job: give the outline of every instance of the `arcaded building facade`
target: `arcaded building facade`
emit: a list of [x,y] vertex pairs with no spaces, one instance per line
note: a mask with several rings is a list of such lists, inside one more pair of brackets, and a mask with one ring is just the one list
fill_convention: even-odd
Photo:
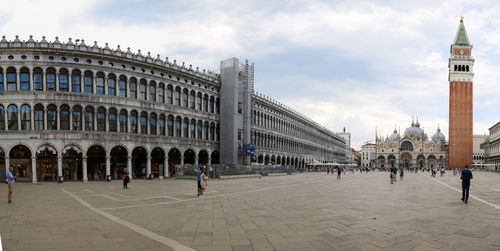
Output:
[[[36,42],[32,37],[22,42],[18,37],[8,42],[4,36],[0,43],[0,175],[4,176],[9,165],[20,175],[19,180],[38,182],[61,180],[79,180],[118,179],[126,166],[132,178],[151,177],[169,177],[175,173],[175,165],[211,165],[220,163],[221,146],[221,126],[227,118],[221,115],[221,107],[224,99],[221,81],[221,75],[173,62],[137,52],[118,48],[100,47],[96,43],[87,46],[84,41],[74,41],[60,42],[58,38],[50,42],[44,38]],[[305,155],[295,151],[281,151],[280,158],[297,167],[308,158],[320,159],[331,155],[316,152]],[[275,148],[262,148],[255,152],[263,154]],[[248,107],[252,112],[253,92]],[[285,134],[284,140],[289,140],[293,135]],[[259,161],[257,155],[251,161]]]

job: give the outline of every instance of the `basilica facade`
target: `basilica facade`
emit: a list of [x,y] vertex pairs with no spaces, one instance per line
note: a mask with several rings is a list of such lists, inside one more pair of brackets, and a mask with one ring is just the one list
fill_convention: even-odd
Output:
[[372,161],[371,166],[375,166],[380,168],[398,166],[409,168],[417,167],[418,168],[432,168],[437,167],[439,168],[447,166],[447,161],[446,140],[444,135],[439,128],[429,139],[418,121],[413,123],[401,134],[395,129],[392,135],[385,137],[377,137],[375,153],[376,158]]

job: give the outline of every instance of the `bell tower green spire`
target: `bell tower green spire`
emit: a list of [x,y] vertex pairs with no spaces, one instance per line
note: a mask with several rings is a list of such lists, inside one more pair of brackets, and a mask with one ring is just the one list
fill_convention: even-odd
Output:
[[463,17],[462,15],[460,22],[458,30],[455,38],[454,45],[462,45],[466,46],[470,45],[470,42],[467,35],[464,24],[463,23]]

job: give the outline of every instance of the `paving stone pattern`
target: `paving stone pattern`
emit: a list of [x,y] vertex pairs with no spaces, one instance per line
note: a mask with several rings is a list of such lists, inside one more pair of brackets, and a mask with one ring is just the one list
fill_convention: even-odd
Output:
[[[4,250],[172,250],[172,248],[148,238],[91,210],[63,191],[69,191],[94,207],[159,235],[167,237],[196,250],[433,250],[500,250],[500,210],[470,198],[469,205],[462,202],[459,193],[435,181],[435,179],[460,189],[460,179],[448,171],[444,177],[431,178],[429,173],[406,173],[405,180],[390,184],[388,173],[348,173],[339,182],[335,176],[324,173],[308,173],[289,176],[256,178],[235,180],[210,180],[205,199],[196,198],[196,183],[190,180],[133,180],[128,190],[122,190],[120,181],[106,182],[70,183],[16,184],[13,198],[16,204],[0,203],[0,232]],[[475,172],[470,193],[495,205],[500,205],[500,174]],[[6,184],[4,190],[6,197],[7,189]]]

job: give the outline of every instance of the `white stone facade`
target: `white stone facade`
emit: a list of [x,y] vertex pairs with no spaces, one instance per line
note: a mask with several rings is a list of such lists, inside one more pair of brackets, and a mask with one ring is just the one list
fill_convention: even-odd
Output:
[[[8,42],[4,36],[0,44],[0,179],[7,170],[6,166],[14,166],[21,180],[36,182],[63,180],[94,180],[106,177],[117,179],[127,166],[131,178],[152,177],[167,177],[174,174],[176,165],[210,165],[219,163],[221,117],[219,113],[222,98],[220,75],[171,62],[152,57],[117,48],[87,46],[83,41],[62,43],[57,39],[50,43],[44,38],[40,41],[16,39]],[[280,123],[268,128],[274,135],[281,134],[280,142],[261,149],[262,158],[281,158],[280,162],[300,167],[309,159],[324,159],[333,158],[341,146],[330,142],[330,138],[338,141],[338,136],[283,106],[270,105],[288,116]],[[255,111],[268,106],[265,98],[253,93],[251,98]],[[300,122],[303,134],[299,134],[294,131]],[[261,126],[254,126],[255,135],[259,135]],[[255,156],[256,163],[260,156]]]

